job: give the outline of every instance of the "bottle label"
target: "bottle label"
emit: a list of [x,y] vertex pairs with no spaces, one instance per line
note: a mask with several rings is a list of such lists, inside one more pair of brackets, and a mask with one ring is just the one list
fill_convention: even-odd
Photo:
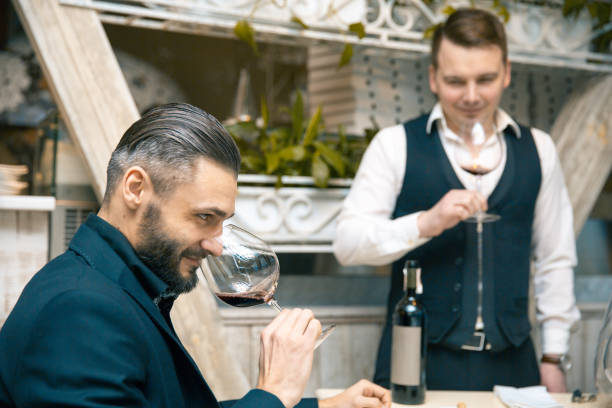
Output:
[[420,385],[421,341],[421,327],[409,327],[393,325],[392,342],[391,377],[391,382],[395,384],[409,386],[416,386]]

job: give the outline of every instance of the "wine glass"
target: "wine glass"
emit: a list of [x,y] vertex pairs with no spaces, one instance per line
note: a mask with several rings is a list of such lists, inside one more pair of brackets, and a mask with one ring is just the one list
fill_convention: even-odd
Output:
[[[465,144],[464,148],[455,148],[455,157],[460,167],[467,172],[473,175],[475,179],[474,190],[482,194],[482,176],[487,174],[494,170],[500,163],[502,158],[502,145],[497,130],[495,129],[493,137],[497,138],[496,142],[490,146],[486,146],[486,137],[484,129],[480,122],[476,122],[468,132],[468,141],[464,142]],[[481,210],[464,221],[481,223],[492,222],[499,220],[500,216],[496,214],[486,213]],[[486,154],[481,154],[486,147],[487,151]]]
[[[494,124],[494,137],[498,139],[488,147],[487,140],[484,129],[481,123],[476,121],[470,129],[466,129],[462,136],[467,135],[467,140],[464,140],[465,146],[455,149],[455,157],[460,167],[475,177],[475,191],[482,193],[482,176],[491,172],[501,163],[503,154],[501,140],[498,132]],[[477,315],[475,326],[475,330],[479,331],[484,328],[484,324],[482,316],[483,292],[483,223],[494,222],[502,218],[498,215],[484,212],[480,210],[464,221],[469,222],[476,223],[477,241],[478,294]],[[482,152],[486,147],[487,151],[483,156]]]
[[[235,225],[229,224],[224,226],[221,241],[223,248],[222,254],[218,256],[209,255],[201,262],[201,269],[210,287],[218,298],[229,305],[239,307],[246,307],[265,303],[280,312],[282,309],[274,298],[279,278],[279,263],[276,255],[266,242],[247,231]],[[322,343],[335,327],[335,323],[323,328],[314,348],[316,348]]]

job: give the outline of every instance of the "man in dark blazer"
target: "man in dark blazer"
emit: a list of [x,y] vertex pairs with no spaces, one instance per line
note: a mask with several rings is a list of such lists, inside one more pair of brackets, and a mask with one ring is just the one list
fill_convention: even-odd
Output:
[[216,119],[197,108],[184,104],[169,104],[151,110],[127,130],[112,155],[107,172],[107,187],[100,213],[90,215],[74,236],[67,251],[47,264],[28,284],[0,332],[0,407],[215,407],[219,406],[248,407],[339,406],[347,404],[390,407],[389,391],[362,380],[335,398],[319,401],[314,399],[300,400],[311,370],[315,343],[321,326],[308,309],[283,310],[263,332],[258,385],[240,400],[218,403],[199,370],[176,335],[168,314],[177,295],[192,290],[197,281],[196,270],[204,256],[221,253],[221,244],[215,239],[221,232],[223,221],[234,214],[240,156],[234,142]]

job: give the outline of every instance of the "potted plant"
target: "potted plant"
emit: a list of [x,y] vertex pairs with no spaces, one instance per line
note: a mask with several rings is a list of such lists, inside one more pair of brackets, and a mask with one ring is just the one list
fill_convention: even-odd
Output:
[[226,124],[226,128],[234,138],[241,151],[242,165],[239,181],[239,192],[236,204],[236,222],[256,233],[279,249],[289,251],[329,251],[334,234],[335,220],[352,179],[357,170],[362,155],[377,129],[368,129],[364,137],[347,136],[341,127],[335,134],[325,132],[321,117],[321,107],[317,109],[313,116],[305,121],[302,95],[298,92],[294,103],[289,110],[291,122],[284,126],[270,126],[267,106],[262,97],[260,119]]

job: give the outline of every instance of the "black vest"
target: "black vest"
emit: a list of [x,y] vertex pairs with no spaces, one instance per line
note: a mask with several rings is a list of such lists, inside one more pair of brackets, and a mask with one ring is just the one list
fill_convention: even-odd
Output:
[[[483,317],[487,339],[493,350],[501,350],[511,346],[519,346],[530,334],[530,325],[528,319],[528,294],[532,232],[534,209],[541,182],[541,171],[538,153],[529,128],[521,126],[521,137],[517,139],[511,126],[504,130],[506,146],[506,162],[501,178],[488,200],[489,212],[500,215],[500,221],[484,224],[483,241]],[[477,311],[477,253],[475,224],[462,222],[407,254],[392,265],[391,289],[388,301],[387,324],[390,324],[392,312],[402,295],[402,268],[406,259],[416,259],[421,263],[423,291],[421,298],[428,316],[428,341],[458,349],[473,334]],[[426,133],[427,114],[405,124],[407,152],[406,168],[402,189],[397,200],[393,218],[432,208],[449,190],[465,188],[456,175],[446,155],[435,126],[430,134]]]

